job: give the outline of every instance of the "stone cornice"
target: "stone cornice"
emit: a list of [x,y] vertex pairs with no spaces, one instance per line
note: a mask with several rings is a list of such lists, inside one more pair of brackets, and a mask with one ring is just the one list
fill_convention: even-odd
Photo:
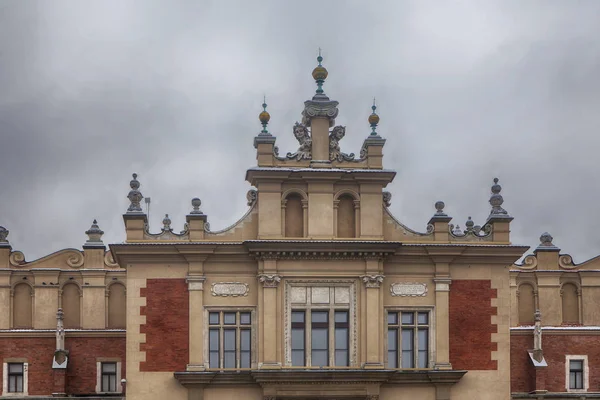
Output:
[[325,180],[329,182],[342,180],[345,182],[352,181],[360,183],[365,182],[373,183],[378,182],[385,186],[394,179],[396,172],[392,170],[350,168],[346,169],[338,168],[294,168],[276,167],[270,168],[260,167],[248,169],[246,175],[246,180],[254,186],[260,181],[286,181],[292,179],[299,179],[308,181],[315,180]]
[[[127,332],[123,329],[113,329],[107,330],[97,329],[99,330],[87,329],[75,330],[65,329],[65,337],[69,338],[70,337],[121,337],[125,338]],[[56,337],[56,329],[9,329],[7,330],[0,330],[0,337],[11,337],[15,338],[28,337]]]
[[388,384],[392,385],[419,384],[456,384],[467,371],[407,370],[409,371],[397,370],[329,369],[290,369],[288,370],[263,370],[188,372],[175,372],[174,377],[185,387],[221,386],[250,385],[254,384],[262,386],[271,385],[281,386],[286,385],[331,385],[350,384],[354,385],[367,384]]

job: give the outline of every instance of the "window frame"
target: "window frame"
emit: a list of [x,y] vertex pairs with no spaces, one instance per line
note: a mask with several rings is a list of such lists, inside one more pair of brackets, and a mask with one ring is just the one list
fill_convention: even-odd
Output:
[[[285,287],[284,298],[285,302],[284,311],[284,318],[285,352],[284,363],[285,367],[306,368],[321,368],[312,366],[311,323],[311,311],[329,311],[328,350],[328,368],[348,368],[357,367],[357,332],[358,326],[356,310],[356,280],[345,279],[303,280],[285,280]],[[291,316],[293,311],[305,311],[305,341],[304,345],[305,357],[305,366],[292,366],[292,341]],[[335,366],[335,311],[346,311],[348,315],[348,363],[344,366]],[[329,288],[329,303],[312,303],[312,288]],[[305,303],[296,303],[292,297],[292,288],[302,287],[307,289]],[[348,302],[336,301],[336,288],[348,288]]]
[[[435,363],[436,357],[435,326],[435,307],[431,306],[405,306],[401,307],[386,307],[384,310],[384,326],[383,330],[384,334],[384,364],[386,368],[389,368],[388,337],[389,324],[388,323],[388,313],[398,313],[398,324],[393,326],[398,326],[397,333],[396,350],[398,354],[397,367],[390,369],[407,370],[417,369],[421,370],[426,369],[433,369]],[[427,368],[422,368],[415,367],[413,368],[402,368],[402,353],[401,342],[402,331],[401,312],[410,312],[414,313],[423,312],[428,312],[428,325],[424,325],[428,327],[428,351]],[[418,361],[418,348],[413,348],[414,359]],[[415,320],[415,324],[410,326],[415,328],[415,332],[418,328],[418,325]]]
[[[121,384],[122,376],[122,363],[120,358],[98,358],[96,361],[96,394],[109,394],[122,393],[123,389]],[[103,380],[103,364],[116,364],[116,371],[115,375],[116,385],[115,391],[104,391],[102,386]]]
[[[3,384],[2,397],[9,397],[13,396],[18,397],[28,396],[28,363],[26,359],[17,359],[9,358],[3,360]],[[23,368],[22,377],[22,387],[23,391],[15,392],[9,392],[9,383],[11,374],[9,374],[9,364],[21,364]]]
[[[221,306],[204,306],[204,322],[205,326],[204,345],[204,364],[205,370],[210,370],[214,371],[221,370],[245,370],[257,368],[256,358],[257,354],[257,320],[255,307]],[[225,352],[224,347],[224,331],[229,329],[235,330],[235,359],[236,367],[232,368],[224,368],[224,356]],[[210,367],[210,331],[219,329],[219,368]],[[242,338],[241,331],[250,331],[250,367],[241,367],[242,356],[241,342]],[[224,324],[224,313],[236,312],[236,324]],[[211,313],[219,312],[219,325],[210,325],[209,317]],[[241,324],[241,313],[250,313],[250,324]]]
[[[589,389],[589,376],[588,355],[565,355],[565,388],[567,392],[574,393],[586,393]],[[583,388],[575,389],[570,388],[570,365],[571,361],[583,361],[583,375],[582,380]]]

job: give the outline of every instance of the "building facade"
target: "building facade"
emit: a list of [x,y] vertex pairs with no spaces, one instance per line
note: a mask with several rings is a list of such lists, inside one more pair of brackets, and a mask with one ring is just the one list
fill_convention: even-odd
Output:
[[0,355],[3,365],[2,398],[88,396],[136,399],[417,399],[434,400],[536,398],[561,394],[562,398],[600,397],[594,345],[597,337],[600,314],[593,305],[600,295],[598,259],[576,266],[553,245],[550,235],[543,235],[541,245],[520,264],[514,264],[528,248],[510,243],[511,217],[503,207],[501,188],[496,178],[491,188],[489,218],[478,226],[469,217],[464,232],[453,225],[440,200],[423,232],[414,231],[397,220],[390,212],[391,193],[384,191],[396,174],[382,165],[385,140],[376,132],[379,119],[374,105],[368,119],[371,129],[358,155],[342,153],[339,144],[345,135],[345,127],[335,125],[339,104],[324,93],[323,85],[327,75],[320,56],[313,75],[318,87],[313,98],[304,102],[301,121],[292,127],[300,148],[281,157],[267,126],[270,118],[265,105],[259,117],[264,129],[254,138],[258,165],[246,171],[246,179],[254,189],[247,192],[248,212],[231,227],[213,232],[197,198],[192,200],[184,231],[176,233],[167,215],[159,233],[150,233],[137,174],[130,183],[129,207],[123,216],[127,241],[105,247],[95,220],[82,250],[65,249],[31,262],[9,245],[7,229],[0,228]]

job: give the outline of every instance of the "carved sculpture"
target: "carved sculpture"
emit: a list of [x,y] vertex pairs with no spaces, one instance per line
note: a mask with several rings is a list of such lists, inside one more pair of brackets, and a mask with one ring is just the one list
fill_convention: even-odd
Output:
[[346,161],[350,161],[354,160],[354,153],[348,154],[342,153],[340,149],[339,142],[345,135],[345,126],[335,126],[329,136],[329,157],[330,161],[340,161],[338,162]]
[[130,182],[130,187],[131,189],[127,196],[130,201],[130,205],[127,210],[127,213],[141,213],[142,209],[140,203],[143,198],[143,196],[139,190],[140,184],[137,178],[138,174],[134,173],[133,178]]
[[303,124],[296,122],[294,126],[293,131],[295,137],[301,145],[295,153],[288,153],[286,157],[289,159],[293,159],[300,160],[304,159],[311,160],[312,158],[312,140],[309,133],[308,128]]
[[0,242],[7,243],[8,241],[7,239],[9,232],[10,231],[0,225]]

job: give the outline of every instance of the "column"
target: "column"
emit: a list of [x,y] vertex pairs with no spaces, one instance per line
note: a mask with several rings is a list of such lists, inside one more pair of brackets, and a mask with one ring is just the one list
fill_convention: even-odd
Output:
[[[451,370],[452,368],[449,359],[449,296],[451,280],[449,276],[449,263],[436,263],[436,277],[434,278],[435,288],[435,321],[436,325],[435,329],[436,341],[436,359],[434,364],[434,368],[440,370]],[[436,389],[444,391],[447,389],[441,388]]]
[[379,267],[380,261],[377,259],[366,259],[366,266],[367,274],[360,277],[365,285],[366,310],[361,311],[361,314],[365,316],[364,320],[367,328],[366,345],[366,359],[364,364],[364,368],[371,368],[373,369],[384,368],[381,351],[382,335],[381,329],[383,310],[381,302],[381,292],[380,288],[384,279],[383,275],[379,273]]
[[[185,278],[188,285],[189,297],[189,351],[189,363],[187,366],[187,371],[202,371],[205,369],[204,360],[204,320],[203,297],[203,288],[206,277],[200,275],[194,275],[190,274]],[[196,390],[190,389],[190,392]]]
[[259,322],[260,328],[259,339],[260,337],[259,349],[262,348],[262,360],[259,359],[259,368],[264,369],[280,369],[282,365],[277,358],[277,346],[280,341],[278,338],[278,321],[279,317],[278,312],[277,290],[282,277],[276,273],[276,259],[265,259],[263,262],[263,273],[259,274],[257,278],[262,287],[259,294],[262,298],[261,305],[259,312],[261,317]]

